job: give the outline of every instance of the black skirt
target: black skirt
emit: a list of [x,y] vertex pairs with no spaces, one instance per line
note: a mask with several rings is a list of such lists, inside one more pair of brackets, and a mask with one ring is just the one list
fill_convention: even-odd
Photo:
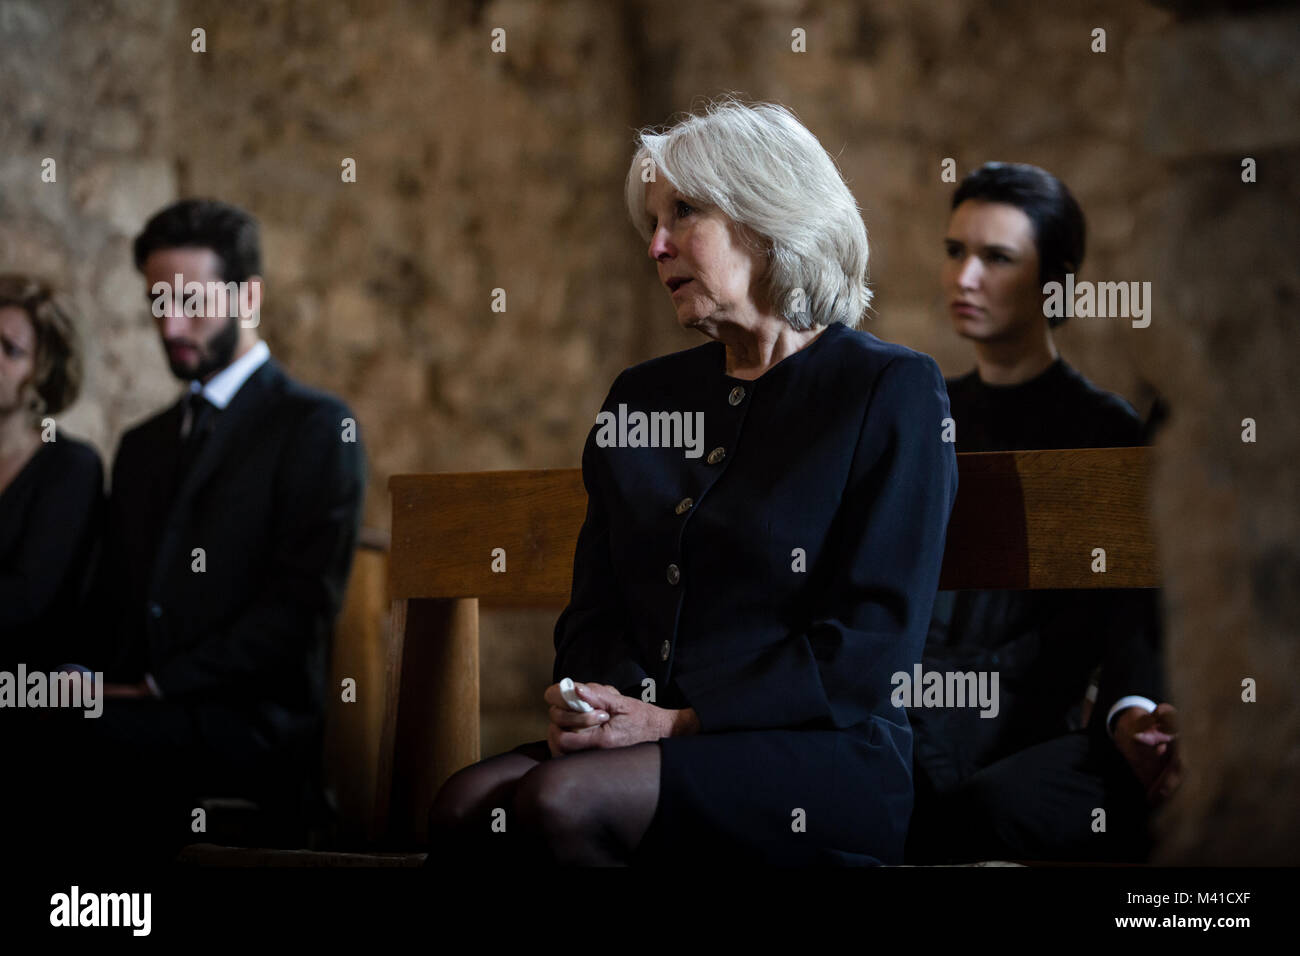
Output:
[[686,860],[719,864],[794,866],[900,864],[913,795],[907,755],[898,755],[893,735],[874,723],[860,731],[767,730],[696,735],[661,739],[660,798],[651,825],[633,859],[636,864],[678,864]]
[[[677,865],[687,861],[712,865],[857,866],[900,865],[914,798],[909,755],[901,753],[897,741],[899,728],[872,723],[860,731],[771,730],[692,735],[659,739],[661,755],[659,797],[653,820],[631,860],[635,866]],[[513,749],[540,761],[551,758],[546,741],[534,741]]]

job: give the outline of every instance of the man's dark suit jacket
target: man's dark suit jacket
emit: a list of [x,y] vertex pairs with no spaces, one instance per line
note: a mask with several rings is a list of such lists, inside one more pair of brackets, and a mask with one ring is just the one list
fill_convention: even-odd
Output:
[[184,403],[178,403],[124,434],[114,465],[98,597],[109,612],[93,637],[107,637],[108,679],[134,682],[151,673],[165,700],[191,703],[201,739],[218,754],[241,747],[251,734],[272,756],[317,746],[323,723],[332,629],[342,599],[357,538],[365,477],[361,442],[344,440],[349,410],[340,400],[296,383],[270,358],[251,375],[215,419],[211,431],[169,505],[168,497],[179,449]]

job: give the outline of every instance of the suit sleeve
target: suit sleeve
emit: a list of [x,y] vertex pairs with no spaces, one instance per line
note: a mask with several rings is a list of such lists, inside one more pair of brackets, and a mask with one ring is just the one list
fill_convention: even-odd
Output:
[[341,605],[358,533],[365,478],[364,454],[360,441],[345,441],[340,423],[351,414],[338,402],[323,402],[316,405],[290,433],[292,437],[283,450],[275,483],[275,526],[269,571],[257,597],[227,626],[206,635],[191,648],[160,665],[152,674],[164,697],[170,698],[215,692],[249,695],[327,648],[334,619]]
[[1111,707],[1123,697],[1134,696],[1144,697],[1158,704],[1166,698],[1161,660],[1161,616],[1158,589],[1135,589],[1111,592],[1109,604],[1110,615],[1105,632],[1106,641],[1094,717],[1089,720],[1103,726]]
[[632,649],[626,631],[626,613],[614,575],[606,506],[602,488],[605,477],[595,440],[596,430],[593,426],[585,445],[582,462],[583,479],[587,494],[587,510],[575,550],[571,600],[556,622],[554,634],[556,653],[552,678],[554,683],[567,676],[581,682],[607,683],[625,695],[640,697],[646,673]]
[[[940,574],[947,524],[958,486],[954,445],[941,440],[941,423],[949,414],[946,386],[936,363],[927,356],[918,354],[894,359],[878,375],[865,410],[852,463],[826,553],[816,566],[826,574],[808,627],[742,661],[680,676],[677,684],[698,715],[701,733],[810,726],[845,728],[863,724],[876,715],[891,713],[891,674],[910,670],[920,659]],[[897,722],[906,720],[901,707]]]
[[[1124,697],[1143,697],[1157,704],[1165,699],[1164,677],[1162,663],[1162,626],[1159,589],[1116,589],[1098,593],[1097,599],[1105,616],[1098,624],[1098,632],[1105,635],[1098,694],[1090,724],[1104,732],[1108,730],[1106,718],[1113,706]],[[1118,416],[1098,442],[1099,446],[1129,447],[1148,444],[1149,429],[1143,427],[1135,413]]]

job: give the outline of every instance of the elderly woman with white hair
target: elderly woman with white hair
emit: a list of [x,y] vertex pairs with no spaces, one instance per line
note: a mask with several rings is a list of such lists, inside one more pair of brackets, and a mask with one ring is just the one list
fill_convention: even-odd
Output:
[[588,504],[575,555],[571,601],[556,623],[548,737],[463,769],[445,783],[431,811],[431,866],[459,857],[495,863],[506,857],[579,864],[726,862],[894,864],[900,862],[912,803],[911,735],[905,710],[892,701],[893,675],[919,662],[938,582],[946,529],[957,486],[956,454],[941,434],[949,409],[943,377],[931,357],[854,330],[870,301],[867,234],[856,203],[825,148],[785,107],[726,99],[660,133],[643,131],[626,180],[627,204],[681,325],[701,332],[710,342],[630,368],[617,376],[587,441],[582,462]]

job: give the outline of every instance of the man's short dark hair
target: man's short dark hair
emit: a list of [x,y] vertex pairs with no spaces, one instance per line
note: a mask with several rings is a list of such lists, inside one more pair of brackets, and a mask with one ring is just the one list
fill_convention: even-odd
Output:
[[[1064,183],[1045,170],[1028,164],[989,162],[973,171],[962,180],[953,196],[952,209],[969,200],[1008,204],[1020,209],[1033,223],[1039,262],[1039,286],[1051,281],[1062,281],[1066,273],[1077,273],[1084,258],[1086,239],[1086,223],[1081,208]],[[1064,316],[1048,322],[1054,326],[1066,321]]]
[[261,273],[261,263],[259,229],[256,219],[248,213],[232,205],[208,199],[185,199],[172,204],[154,215],[134,241],[134,259],[137,269],[143,271],[144,262],[152,252],[162,249],[181,248],[209,248],[218,256],[222,264],[222,282],[239,282]]

